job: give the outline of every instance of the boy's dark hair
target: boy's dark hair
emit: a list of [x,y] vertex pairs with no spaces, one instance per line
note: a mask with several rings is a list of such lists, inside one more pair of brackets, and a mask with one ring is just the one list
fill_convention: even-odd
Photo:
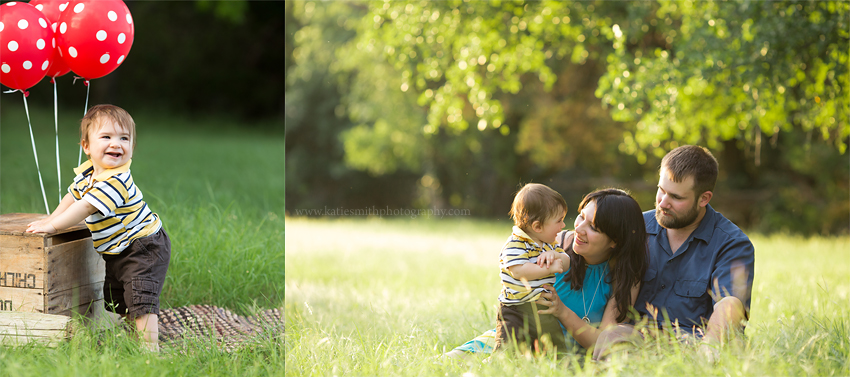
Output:
[[708,190],[713,192],[718,174],[718,162],[708,149],[700,146],[692,145],[686,145],[674,149],[665,155],[661,163],[661,169],[667,168],[671,175],[670,179],[674,182],[679,183],[686,179],[690,176],[694,177],[694,191],[697,197]]
[[136,130],[134,121],[127,111],[117,106],[108,104],[102,104],[93,106],[89,109],[81,120],[80,127],[81,145],[83,141],[88,142],[88,136],[90,131],[104,124],[97,121],[103,117],[113,121],[126,130],[130,135],[131,142],[134,150],[136,143]]
[[539,221],[544,222],[554,217],[564,215],[567,210],[567,203],[559,193],[547,186],[541,184],[529,183],[522,187],[517,193],[513,201],[510,213],[515,225],[527,232],[535,221]]

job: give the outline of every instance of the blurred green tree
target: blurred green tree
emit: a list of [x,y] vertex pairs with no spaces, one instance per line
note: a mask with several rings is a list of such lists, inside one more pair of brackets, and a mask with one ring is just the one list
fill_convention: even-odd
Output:
[[285,131],[286,210],[313,209],[361,208],[371,206],[401,206],[414,199],[409,195],[389,194],[392,189],[409,187],[409,192],[419,177],[409,172],[395,173],[387,168],[370,173],[349,167],[345,162],[344,146],[340,136],[355,126],[348,114],[343,98],[343,91],[369,89],[361,85],[349,85],[356,78],[353,74],[341,71],[339,67],[345,59],[339,60],[336,53],[356,34],[352,27],[366,12],[366,8],[355,3],[337,2],[317,5],[311,2],[287,2],[285,11],[287,32],[285,43],[286,82],[285,87]]
[[724,171],[720,184],[733,195],[719,197],[735,210],[741,222],[763,231],[786,229],[812,233],[846,232],[850,213],[850,171],[845,153],[850,136],[850,77],[848,73],[850,36],[850,3],[834,1],[814,2],[700,2],[628,2],[628,18],[618,18],[608,35],[614,51],[607,57],[607,73],[600,79],[596,94],[610,110],[614,119],[633,124],[623,135],[621,150],[645,161],[648,153],[659,157],[675,146],[683,144],[700,144],[724,154]]
[[[643,157],[646,150],[662,156],[674,141],[680,144],[704,142],[708,148],[718,148],[723,140],[742,139],[755,146],[755,160],[759,163],[762,139],[795,129],[812,133],[844,154],[850,134],[850,103],[847,99],[848,77],[848,37],[850,2],[657,2],[629,2],[629,17],[613,27],[609,34],[615,52],[608,57],[607,74],[601,79],[596,93],[611,110],[612,116],[619,121],[636,121],[634,130],[624,135],[623,151]],[[809,137],[804,147],[810,148],[812,141]]]
[[333,108],[339,122],[351,124],[338,129],[345,168],[367,172],[371,179],[402,175],[416,178],[394,194],[411,198],[414,206],[464,207],[479,215],[503,215],[517,184],[533,181],[551,184],[573,202],[590,189],[611,185],[631,187],[644,207],[651,209],[657,163],[665,151],[689,142],[710,147],[721,161],[722,169],[718,190],[728,192],[713,201],[743,226],[768,231],[787,229],[802,232],[847,232],[850,214],[848,162],[844,155],[848,141],[847,62],[847,3],[747,2],[519,2],[511,1],[469,2],[454,0],[442,2],[414,1],[409,2],[303,3],[305,7],[337,7],[338,19],[324,28],[344,28],[345,40],[320,37],[295,42],[335,49],[335,56],[306,57],[288,72],[328,70],[335,79],[320,81],[335,88],[339,101]]
[[[612,121],[593,94],[599,76],[604,73],[599,64],[584,64],[600,55],[594,50],[586,51],[581,42],[566,43],[563,36],[578,37],[586,27],[570,25],[568,18],[552,14],[569,14],[570,8],[563,3],[471,3],[455,2],[426,2],[369,3],[370,13],[361,19],[356,38],[338,55],[345,69],[362,79],[348,91],[349,113],[360,125],[343,135],[348,166],[376,173],[401,169],[422,174],[418,206],[448,206],[469,208],[479,215],[503,215],[514,191],[523,182],[552,180],[577,174],[593,175],[618,164],[617,138],[622,132],[622,125]],[[590,181],[566,190],[583,191],[594,188],[594,179]],[[405,104],[391,102],[393,96],[406,98]],[[538,20],[540,13],[547,15],[545,24]],[[546,10],[546,4],[557,8]]]

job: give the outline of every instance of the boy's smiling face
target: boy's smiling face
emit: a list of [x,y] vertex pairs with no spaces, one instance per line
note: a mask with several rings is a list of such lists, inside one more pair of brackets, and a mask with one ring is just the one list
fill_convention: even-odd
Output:
[[132,156],[133,148],[130,132],[111,119],[103,116],[96,120],[100,127],[92,127],[86,140],[81,141],[85,153],[89,155],[95,169],[95,175],[106,170],[119,167],[129,162]]
[[564,219],[566,215],[566,209],[560,216],[556,216],[549,218],[544,222],[536,221],[532,224],[532,230],[529,234],[535,242],[542,242],[550,244],[555,243],[557,235],[565,226]]

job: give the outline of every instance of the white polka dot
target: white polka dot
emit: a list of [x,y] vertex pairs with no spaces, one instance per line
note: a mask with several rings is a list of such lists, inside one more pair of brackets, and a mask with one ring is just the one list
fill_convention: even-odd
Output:
[[17,42],[15,41],[11,41],[7,44],[9,50],[14,52],[15,51],[17,50],[19,46]]
[[9,73],[10,71],[10,66],[8,64],[4,63],[0,67],[0,71],[1,69],[3,73]]
[[48,68],[50,64],[49,60],[45,60],[43,64],[42,65],[42,69],[43,71],[47,69]]
[[121,64],[123,61],[125,57],[126,56],[122,55],[118,58],[117,63],[117,64]]
[[55,50],[56,46],[56,39],[54,38],[52,38],[52,46]]
[[32,68],[32,64],[29,60],[23,62],[23,68],[26,70],[28,70]]
[[61,48],[59,49],[58,49],[60,57],[64,57],[63,53]]
[[126,19],[128,24],[132,24],[132,19],[130,14],[128,14],[130,13],[126,14]]
[[55,22],[51,24],[52,30],[55,34],[57,27],[57,23]]
[[59,5],[59,8],[60,12],[65,10],[69,3],[70,2],[66,2],[66,3]]
[[4,28],[4,26],[3,22],[0,22],[0,30],[1,32]]
[[36,47],[40,50],[44,49],[45,45],[45,41],[42,39],[38,39],[37,44],[36,42]]
[[39,18],[39,23],[42,28],[47,28],[47,23],[45,19],[43,18]]
[[110,57],[108,53],[107,54],[103,54],[100,58],[100,63],[103,64],[107,63],[109,61]]
[[96,36],[97,40],[102,41],[103,41],[107,38],[107,34],[105,30],[99,30],[96,34]]
[[79,3],[74,6],[73,10],[75,13],[79,13],[83,11],[85,6],[85,4],[83,3]]
[[4,5],[10,6],[12,6],[16,5],[16,2],[10,2]]
[[40,11],[43,11],[43,4],[39,4],[34,7]]
[[125,34],[124,33],[120,33],[118,36],[117,40],[119,44],[123,44],[125,42],[126,38]]
[[75,48],[73,47],[69,47],[68,50],[69,55],[74,58],[78,57],[77,56],[77,52]]
[[114,22],[115,21],[117,20],[117,14],[113,11],[110,10],[107,15],[109,20]]
[[60,25],[59,30],[60,30],[60,34],[64,34],[66,32],[67,28],[67,24],[66,22],[62,22]]
[[19,29],[23,30],[27,28],[28,26],[28,21],[24,19],[20,19],[22,20],[19,20],[17,26],[18,24]]

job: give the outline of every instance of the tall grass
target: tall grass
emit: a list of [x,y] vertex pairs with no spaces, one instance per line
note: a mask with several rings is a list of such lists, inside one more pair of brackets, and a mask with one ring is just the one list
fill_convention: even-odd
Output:
[[118,327],[99,332],[87,331],[76,335],[69,341],[61,343],[55,349],[33,344],[21,347],[0,347],[0,367],[4,376],[196,376],[238,375],[243,376],[282,375],[283,348],[278,339],[262,339],[257,343],[229,354],[216,347],[213,339],[197,339],[190,341],[184,350],[176,351],[165,347],[159,355],[141,351],[137,341],[130,339],[128,333]]
[[[242,315],[253,315],[264,309],[284,306],[284,215],[283,132],[270,127],[245,127],[233,120],[218,118],[184,118],[127,108],[136,121],[138,139],[132,165],[134,179],[152,210],[160,216],[172,242],[172,258],[161,299],[163,308],[194,304],[220,305]],[[283,346],[281,339],[267,339],[235,353],[227,354],[215,347],[209,339],[201,339],[179,352],[166,348],[161,356],[146,354],[122,329],[83,330],[55,349],[33,346],[11,348],[0,347],[0,374],[68,376],[89,375],[282,375]],[[24,113],[15,101],[4,100],[0,120],[0,213],[45,213],[40,191]],[[43,178],[51,211],[59,201],[52,109],[30,108]],[[77,161],[79,120],[83,114],[59,112],[63,192],[70,184]]]
[[804,375],[850,375],[850,280],[850,237],[805,239],[786,235],[765,236],[751,235],[756,248],[756,269],[751,315],[745,339],[720,350],[718,363],[709,363],[696,346],[671,342],[663,337],[613,357],[605,362],[591,362],[585,354],[528,359],[507,353],[498,354],[483,363],[484,356],[476,356],[464,361],[441,361],[435,357],[495,326],[495,302],[498,294],[497,255],[511,224],[453,219],[322,219],[288,218],[286,301],[286,372],[293,376],[352,375],[466,375],[470,376],[623,375],[715,375],[719,376]]

